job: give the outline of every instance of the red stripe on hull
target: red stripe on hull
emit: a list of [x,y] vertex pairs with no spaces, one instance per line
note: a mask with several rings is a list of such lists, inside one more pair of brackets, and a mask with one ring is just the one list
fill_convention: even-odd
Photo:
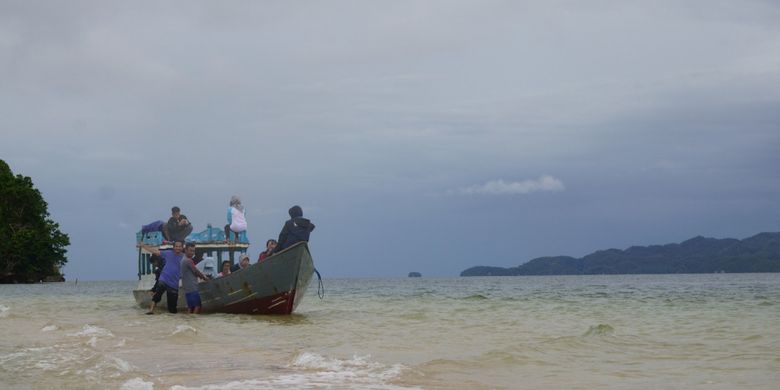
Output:
[[293,313],[296,290],[294,289],[289,291],[269,296],[251,299],[242,300],[242,301],[226,305],[216,310],[218,312],[236,314],[278,314],[287,315]]

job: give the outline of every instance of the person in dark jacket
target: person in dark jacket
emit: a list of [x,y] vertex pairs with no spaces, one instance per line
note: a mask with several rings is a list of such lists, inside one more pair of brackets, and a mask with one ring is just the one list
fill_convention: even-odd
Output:
[[315,226],[310,220],[302,217],[303,213],[301,207],[296,205],[291,207],[288,212],[291,218],[286,222],[280,233],[277,245],[273,252],[275,253],[285,249],[296,243],[303,241],[309,241],[310,232],[314,230]]
[[166,240],[170,242],[181,241],[185,241],[186,237],[193,231],[193,227],[185,215],[181,214],[180,208],[175,205],[172,209],[172,215],[163,227],[163,234]]

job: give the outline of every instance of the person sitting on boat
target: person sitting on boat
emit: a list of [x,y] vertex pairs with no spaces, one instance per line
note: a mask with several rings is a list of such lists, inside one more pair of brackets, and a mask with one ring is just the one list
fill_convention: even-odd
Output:
[[248,268],[250,264],[250,260],[248,255],[246,253],[242,253],[240,256],[238,264],[234,265],[231,268],[231,272],[235,272],[244,269]]
[[305,241],[309,241],[310,232],[314,230],[315,226],[310,220],[302,217],[303,215],[302,208],[296,204],[295,206],[291,207],[288,212],[291,218],[285,222],[285,224],[279,235],[278,243],[274,251],[274,253],[285,249],[298,242]]
[[196,267],[194,259],[195,255],[195,244],[191,242],[186,244],[185,249],[185,255],[181,261],[181,274],[182,288],[184,291],[189,313],[199,314],[202,306],[201,299],[197,288],[198,278],[205,280],[203,281],[210,279],[205,275]]
[[231,266],[230,261],[226,260],[222,262],[222,273],[221,271],[218,275],[218,277],[223,277],[229,275],[231,272]]
[[269,239],[266,243],[266,250],[260,253],[257,262],[259,263],[265,260],[272,253],[274,249],[277,245],[277,241],[273,239]]
[[166,240],[170,242],[181,241],[183,242],[188,235],[192,232],[193,228],[187,217],[180,212],[180,208],[176,206],[171,208],[172,214],[167,223],[163,227],[163,234]]
[[160,251],[159,247],[149,246],[141,243],[140,247],[153,255],[161,256],[165,261],[160,275],[158,288],[153,297],[150,309],[146,314],[153,314],[157,303],[161,302],[162,292],[166,293],[167,306],[170,313],[177,313],[178,289],[180,277],[181,261],[183,257],[183,241],[174,241],[173,250],[166,250]]
[[239,234],[247,229],[247,225],[244,208],[239,197],[235,195],[231,197],[231,198],[227,212],[227,219],[228,223],[225,227],[225,237],[227,242],[230,242],[230,233],[233,232],[235,236],[235,242],[240,242]]

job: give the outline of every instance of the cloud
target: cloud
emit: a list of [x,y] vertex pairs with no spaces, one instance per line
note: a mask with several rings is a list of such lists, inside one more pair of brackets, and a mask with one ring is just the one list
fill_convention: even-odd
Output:
[[[485,234],[482,216],[507,215],[506,205],[487,201],[474,207],[475,223],[448,226],[440,243],[425,239],[414,249],[426,258],[469,263],[475,254],[510,259],[548,255],[551,247],[563,253],[581,253],[622,242],[673,241],[697,234],[744,234],[771,229],[780,209],[777,150],[780,145],[780,2],[763,0],[699,5],[691,1],[570,3],[443,0],[428,1],[331,2],[303,7],[293,2],[189,3],[184,12],[178,1],[142,6],[129,2],[73,2],[0,1],[0,156],[17,173],[32,176],[73,241],[70,261],[67,274],[114,280],[118,274],[96,264],[105,248],[121,247],[131,259],[134,251],[123,241],[142,224],[165,216],[173,204],[181,206],[201,230],[207,222],[223,221],[229,195],[239,193],[249,209],[251,237],[274,237],[295,202],[320,225],[316,234],[351,235],[348,211],[383,205],[371,216],[387,228],[386,243],[407,239],[409,223],[426,209],[424,220],[449,218],[449,209],[464,206],[463,201],[537,199],[539,203],[513,205],[520,215],[538,212],[538,223],[515,224],[501,237],[507,242],[533,227],[540,237],[526,253],[518,254],[514,246],[475,249],[448,245],[453,237],[473,238]],[[374,246],[368,238],[346,254],[339,239],[313,242],[321,258],[338,258],[331,274],[362,276],[398,272],[392,267],[367,266],[360,254]],[[127,224],[95,231],[95,201],[109,220]],[[615,225],[592,230],[592,215],[606,216]],[[632,207],[639,196],[648,202],[643,220]],[[578,206],[576,214],[559,203],[560,194]],[[568,233],[550,214],[566,215]],[[136,273],[132,262],[124,262],[124,276]],[[717,219],[734,221],[713,231]],[[439,247],[449,247],[455,256],[442,256]],[[430,269],[443,270],[448,266],[430,261]],[[575,237],[560,247],[561,234]]]
[[448,191],[449,194],[466,195],[505,195],[528,194],[533,192],[546,191],[552,191],[554,192],[566,190],[564,184],[558,179],[549,175],[545,175],[533,180],[526,180],[514,182],[507,182],[503,180],[491,180],[484,184],[471,186]]

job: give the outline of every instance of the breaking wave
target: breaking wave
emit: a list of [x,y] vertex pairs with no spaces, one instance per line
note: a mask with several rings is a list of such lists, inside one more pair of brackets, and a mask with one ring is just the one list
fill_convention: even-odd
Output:
[[187,325],[178,325],[172,333],[171,335],[184,334],[196,334],[198,330],[191,326]]
[[91,325],[88,324],[83,326],[81,331],[74,333],[67,334],[68,336],[81,337],[85,336],[96,337],[114,337],[113,333],[106,329]]
[[295,357],[287,367],[295,372],[268,378],[238,381],[216,384],[212,384],[200,387],[172,386],[171,390],[191,390],[244,389],[260,390],[285,388],[290,389],[298,389],[302,388],[311,389],[369,389],[386,390],[419,389],[415,387],[409,387],[390,383],[399,377],[406,367],[400,364],[394,364],[388,365],[371,360],[369,356],[354,356],[350,359],[329,358],[314,353],[304,352]]
[[129,380],[122,384],[119,390],[153,390],[155,385],[151,382],[147,382],[140,378],[134,378]]

